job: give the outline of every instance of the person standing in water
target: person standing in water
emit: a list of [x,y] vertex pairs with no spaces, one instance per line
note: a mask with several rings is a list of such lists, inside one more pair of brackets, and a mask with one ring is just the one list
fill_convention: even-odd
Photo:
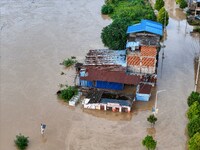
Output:
[[43,136],[46,126],[46,125],[41,123],[41,133]]

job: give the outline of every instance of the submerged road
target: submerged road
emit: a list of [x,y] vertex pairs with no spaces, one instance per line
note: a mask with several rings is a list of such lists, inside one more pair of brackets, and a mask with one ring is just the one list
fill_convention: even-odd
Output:
[[[55,94],[59,88],[58,84],[62,83],[73,84],[74,69],[67,70],[58,64],[65,58],[76,56],[79,61],[83,61],[86,53],[89,49],[93,49],[104,48],[101,42],[100,35],[102,28],[110,23],[110,20],[104,20],[101,16],[100,9],[104,2],[103,0],[99,1],[80,0],[76,1],[70,0],[45,1],[31,0],[15,0],[9,1],[5,0],[1,0],[0,5],[1,12],[0,23],[1,34],[0,53],[0,89],[0,149],[16,150],[13,141],[16,134],[21,133],[29,137],[30,141],[29,150],[84,150],[88,149],[103,150],[117,150],[143,150],[144,148],[141,143],[142,140],[150,131],[158,142],[158,149],[165,150],[183,150],[186,146],[186,141],[185,128],[187,123],[187,119],[185,115],[187,108],[186,99],[194,87],[194,69],[193,60],[195,53],[199,52],[198,37],[191,36],[192,27],[187,24],[184,15],[180,10],[176,8],[175,2],[171,0],[166,1],[167,8],[170,13],[169,25],[167,27],[167,38],[165,42],[166,48],[164,48],[164,60],[160,57],[159,61],[158,76],[158,90],[167,90],[158,94],[158,121],[155,126],[155,130],[150,130],[150,124],[145,120],[151,113],[151,111],[142,111],[132,114],[116,113],[108,112],[83,110],[80,106],[72,108],[58,101]],[[47,129],[43,138],[40,134],[40,123],[47,123]],[[65,72],[67,76],[60,76],[61,71]],[[163,48],[160,53],[162,54]]]

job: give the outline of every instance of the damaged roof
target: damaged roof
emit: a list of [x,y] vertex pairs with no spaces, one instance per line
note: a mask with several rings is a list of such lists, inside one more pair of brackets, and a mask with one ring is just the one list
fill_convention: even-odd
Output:
[[95,50],[91,50],[87,53],[85,61],[85,64],[83,65],[121,65],[125,67],[126,65],[126,50],[114,50],[102,49],[99,49]]

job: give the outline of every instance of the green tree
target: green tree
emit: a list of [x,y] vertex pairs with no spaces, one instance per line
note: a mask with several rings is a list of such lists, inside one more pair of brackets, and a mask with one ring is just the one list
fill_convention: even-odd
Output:
[[167,26],[168,24],[169,17],[168,13],[163,6],[159,11],[158,14],[157,21],[161,23],[162,24]]
[[189,150],[200,150],[200,133],[198,132],[189,140],[188,145],[189,143]]
[[148,121],[152,124],[153,124],[154,127],[156,120],[157,122],[157,119],[153,114],[151,115],[147,118],[147,122]]
[[15,144],[19,150],[25,150],[27,147],[29,142],[28,138],[30,137],[26,137],[20,133],[19,135],[16,135],[16,139],[14,140]]
[[200,132],[200,118],[198,117],[197,117],[193,119],[188,123],[187,129],[188,127],[188,134],[190,138],[195,134],[195,133]]
[[58,95],[59,98],[64,100],[65,101],[69,101],[72,97],[78,93],[78,91],[76,87],[68,86],[70,87],[68,87],[65,89],[61,90],[59,94]]
[[142,142],[143,146],[144,146],[149,150],[155,150],[156,148],[157,143],[153,138],[152,136],[147,135],[143,140]]
[[121,49],[125,49],[125,46],[127,37],[126,32],[127,28],[131,23],[130,19],[126,19],[124,18],[122,19],[118,19],[114,20],[111,24],[103,28],[101,35],[102,42],[103,42],[105,46],[106,46],[110,49],[117,50]]
[[187,115],[190,120],[194,119],[196,117],[200,117],[200,106],[199,102],[195,101],[189,108],[188,112],[187,110]]
[[103,5],[101,9],[101,13],[103,14],[107,14],[105,15],[110,14],[113,12],[113,7],[110,5]]
[[163,0],[156,0],[156,2],[154,6],[155,9],[159,11],[165,4]]
[[196,101],[198,101],[200,104],[200,94],[198,92],[194,92],[194,90],[190,95],[187,100],[188,106],[190,106]]
[[186,0],[181,0],[180,3],[180,8],[183,9],[187,7],[187,3]]

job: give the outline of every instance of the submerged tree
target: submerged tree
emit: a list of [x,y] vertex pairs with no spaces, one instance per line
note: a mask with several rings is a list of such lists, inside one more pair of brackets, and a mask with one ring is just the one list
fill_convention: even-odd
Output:
[[156,2],[154,6],[155,9],[159,11],[165,4],[163,0],[156,0]]
[[188,118],[191,120],[195,118],[196,117],[200,117],[200,106],[199,102],[195,101],[189,108],[189,109],[187,113]]
[[165,26],[169,25],[168,24],[169,16],[167,11],[166,11],[164,7],[163,7],[159,10],[158,14],[157,21],[164,25]]
[[147,135],[143,140],[142,142],[143,146],[144,146],[149,150],[155,150],[156,148],[157,143],[153,138],[152,136]]
[[111,14],[113,11],[113,7],[110,5],[103,5],[101,9],[101,13],[107,15],[107,14]]
[[195,134],[189,141],[189,150],[200,150],[200,133],[199,132]]
[[114,20],[111,24],[103,28],[101,35],[102,42],[103,42],[105,46],[106,46],[110,49],[116,50],[125,49],[126,39],[127,37],[126,32],[127,28],[131,23],[130,19],[126,19],[125,18],[121,19],[118,19]]
[[156,120],[157,122],[157,119],[153,114],[151,115],[147,118],[147,122],[148,120],[154,127]]
[[194,92],[194,90],[190,95],[187,100],[188,106],[190,106],[196,101],[198,101],[200,104],[200,94],[198,92]]
[[188,134],[190,138],[195,134],[195,133],[200,132],[200,117],[197,117],[193,119],[188,123],[187,129],[188,127]]
[[19,150],[25,150],[27,147],[29,142],[28,137],[23,136],[25,135],[20,134],[18,135],[16,135],[16,139],[14,140],[15,144]]

